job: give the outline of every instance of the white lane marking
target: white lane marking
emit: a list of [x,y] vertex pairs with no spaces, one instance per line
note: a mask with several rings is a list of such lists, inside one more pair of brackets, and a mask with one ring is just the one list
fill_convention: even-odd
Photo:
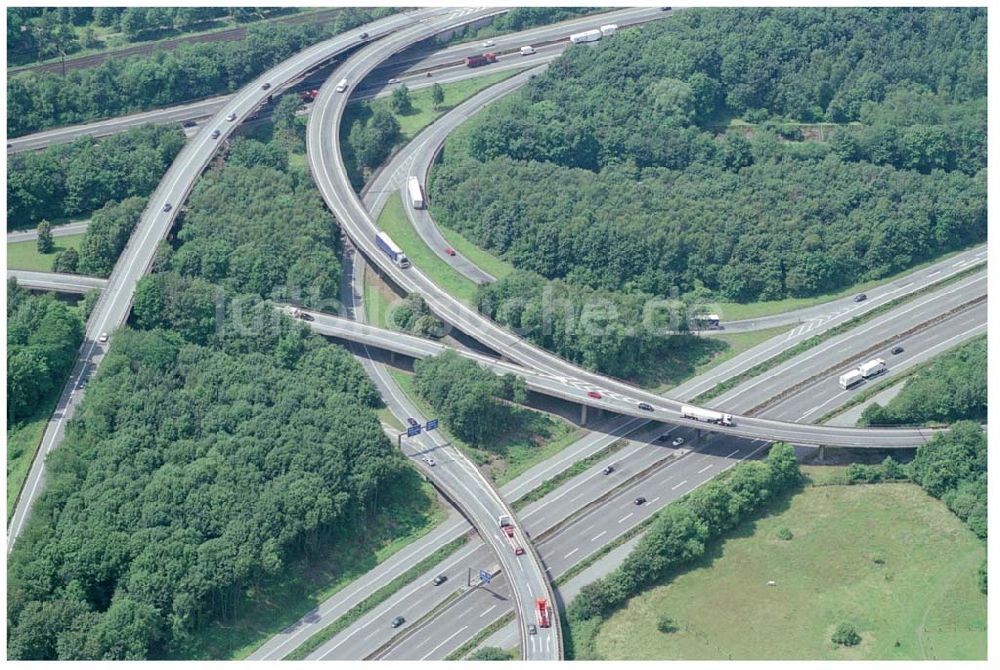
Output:
[[942,270],[938,269],[927,274],[927,277],[932,277],[940,273],[941,271]]
[[736,454],[741,450],[737,449],[736,449],[725,457],[726,459],[730,458]]
[[490,612],[498,606],[494,604],[490,607],[481,613],[479,616],[481,618],[485,616]]
[[621,523],[628,519],[634,515],[634,512],[628,514],[620,519],[619,519],[617,523]]
[[429,658],[435,651],[458,635],[468,628],[468,626],[464,626],[433,648],[424,656],[419,660],[425,660]]
[[657,496],[650,501],[650,504],[652,504],[659,500],[661,496]]
[[675,490],[680,487],[687,483],[687,480],[685,480],[681,482],[673,487],[672,488],[671,490]]
[[699,470],[697,474],[701,474],[708,470],[712,468],[713,466],[714,465],[710,464],[705,467],[700,470]]
[[564,556],[564,559],[568,558],[580,550],[578,546],[577,548],[575,548]]
[[590,539],[592,540],[589,541],[593,542],[597,540],[607,533],[606,529],[600,533],[596,536]]

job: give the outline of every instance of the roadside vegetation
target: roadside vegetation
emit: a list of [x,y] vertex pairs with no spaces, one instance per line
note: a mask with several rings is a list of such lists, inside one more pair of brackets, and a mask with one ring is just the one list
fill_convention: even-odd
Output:
[[250,26],[244,39],[232,42],[224,41],[184,44],[175,50],[108,60],[94,68],[68,71],[65,76],[58,73],[22,73],[9,78],[7,84],[8,135],[14,137],[57,126],[79,123],[141,111],[232,92],[277,63],[311,45],[388,14],[390,8],[345,8],[331,20],[320,23],[309,22],[297,25],[271,24]]
[[[798,492],[780,495],[767,508],[768,515],[748,519],[708,547],[705,554],[688,567],[673,572],[607,618],[594,636],[593,657],[622,660],[773,659],[881,660],[928,659],[985,659],[986,647],[986,598],[977,586],[976,567],[985,559],[985,547],[938,503],[912,484],[898,483],[876,486],[844,486],[844,468],[837,468],[840,482],[827,480],[833,468],[804,468],[813,482]],[[857,635],[857,645],[838,646],[832,639],[843,624]],[[657,628],[663,618],[672,623],[665,631]]]
[[77,234],[54,237],[52,247],[45,252],[41,252],[35,240],[29,240],[7,244],[6,249],[8,269],[48,272],[55,271],[70,267],[76,267],[76,263],[55,265],[55,259],[60,257],[64,261],[73,257],[62,253],[71,249],[77,252],[77,264],[79,248],[84,238],[84,234]]
[[884,406],[874,403],[866,407],[858,423],[863,426],[906,425],[919,425],[927,422],[936,423],[948,423],[965,419],[985,422],[987,418],[987,341],[983,336],[937,357],[907,380],[901,392]]
[[146,197],[154,190],[165,172],[185,143],[185,137],[178,125],[147,125],[99,140],[91,137],[82,137],[69,144],[55,145],[39,152],[22,152],[8,156],[7,187],[7,210],[8,230],[30,229],[45,221],[52,223],[72,219],[87,218],[110,201],[119,201],[136,196]]
[[[833,294],[853,284],[880,279],[986,238],[985,155],[985,14],[975,9],[747,9],[692,9],[590,45],[574,46],[527,87],[479,114],[448,143],[443,162],[433,171],[429,197],[436,220],[521,269],[571,286],[644,297],[693,296],[699,303],[768,301]],[[842,126],[828,142],[805,138],[786,126],[788,122],[828,121]],[[741,117],[758,126],[750,139],[738,130],[716,137],[718,117]]]

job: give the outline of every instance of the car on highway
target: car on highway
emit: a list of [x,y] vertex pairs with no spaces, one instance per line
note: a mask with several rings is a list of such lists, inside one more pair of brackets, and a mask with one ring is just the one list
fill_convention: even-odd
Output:
[[896,346],[891,349],[891,354],[896,355],[903,353],[904,349],[902,346]]
[[415,427],[419,426],[419,422],[414,418],[412,417],[407,417],[407,422],[411,427]]
[[487,40],[483,42],[481,46],[484,48],[487,48],[495,46],[495,42],[492,40]]
[[633,501],[635,505],[642,505],[646,503],[646,498],[641,496],[640,497],[636,497]]
[[300,311],[298,315],[298,319],[305,321],[314,321],[314,317],[310,314],[303,312]]
[[436,463],[435,463],[434,459],[428,456],[424,456],[422,460],[430,467],[434,467]]
[[106,343],[108,341],[109,337],[107,333],[103,332],[99,335],[98,342],[102,343]]
[[262,90],[266,90],[270,89],[271,85],[269,82],[265,82],[262,86]]
[[536,635],[537,633],[537,626],[534,624],[528,624],[526,628],[529,635]]
[[667,434],[663,434],[659,436],[656,438],[656,442],[665,442],[669,441],[670,437],[668,432]]
[[220,129],[216,129],[212,131],[210,135],[211,139],[216,139],[220,137],[221,133]]
[[359,39],[361,40],[365,40],[369,38],[369,34],[368,32],[364,32],[360,34]]
[[599,392],[595,391],[588,391],[587,394],[590,397],[596,399],[600,399],[603,397],[602,396]]
[[449,247],[445,247],[443,250],[447,255],[452,256],[456,256],[456,252],[453,248]]
[[442,574],[437,576],[433,579],[433,585],[438,586],[442,584],[446,581],[447,581],[447,576]]
[[610,465],[605,468],[604,467],[603,473],[604,475],[608,475],[614,472],[615,468],[614,467]]
[[682,445],[685,441],[683,437],[677,437],[672,441],[672,445],[676,447]]
[[390,624],[392,628],[397,628],[401,626],[405,622],[405,618],[401,616],[397,616],[392,620]]
[[855,303],[861,302],[867,299],[867,295],[863,293],[860,293],[855,296],[853,300]]
[[232,112],[226,116],[226,120],[231,122],[236,120],[237,115],[235,112]]
[[165,203],[162,209],[162,211],[167,212],[171,211],[172,207],[173,206],[169,203]]
[[187,128],[195,127],[198,125],[196,121],[191,120],[187,120],[182,123],[182,127]]
[[641,402],[639,403],[638,404],[638,408],[643,410],[646,411],[654,411],[654,410],[653,406],[645,402]]
[[521,546],[517,546],[515,549],[515,555],[520,556],[524,554],[525,552],[524,548]]

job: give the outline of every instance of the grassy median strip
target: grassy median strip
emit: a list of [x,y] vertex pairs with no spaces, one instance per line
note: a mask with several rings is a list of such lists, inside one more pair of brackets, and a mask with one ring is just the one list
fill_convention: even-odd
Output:
[[556,489],[565,482],[585,471],[604,458],[618,451],[628,444],[628,439],[620,438],[588,457],[573,464],[553,477],[545,481],[512,503],[512,507],[516,512],[529,504],[540,499]]
[[373,593],[360,603],[315,634],[286,657],[287,660],[303,660],[310,654],[331,638],[348,627],[398,591],[435,565],[449,556],[466,543],[468,536],[464,535],[440,548]]
[[981,335],[959,344],[897,375],[883,380],[851,398],[849,401],[839,407],[835,408],[818,418],[814,423],[822,424],[856,406],[861,404],[890,387],[903,383],[910,377],[924,370],[932,365],[942,356],[949,354],[955,349],[986,338],[986,335]]
[[931,284],[911,293],[894,299],[850,320],[802,342],[715,386],[692,399],[692,404],[700,404],[712,399],[767,371],[823,342],[863,324],[891,310],[926,294],[937,291],[971,275],[983,271],[985,266],[976,265],[938,282]]
[[446,661],[460,660],[475,649],[481,642],[494,633],[500,630],[509,623],[514,620],[514,612],[511,611],[506,614],[478,632],[475,636],[445,657]]

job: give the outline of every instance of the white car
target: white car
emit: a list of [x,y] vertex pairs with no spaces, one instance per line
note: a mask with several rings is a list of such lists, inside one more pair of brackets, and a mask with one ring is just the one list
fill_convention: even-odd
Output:
[[482,43],[482,47],[486,48],[495,46],[495,42],[492,40],[487,40]]
[[236,120],[237,116],[235,112],[231,112],[230,114],[226,116],[226,120],[231,122]]
[[433,458],[426,456],[422,459],[428,466],[433,467],[435,466],[435,462]]
[[672,442],[672,445],[676,447],[682,445],[684,442],[684,438],[680,437],[676,437]]
[[109,337],[107,333],[103,331],[98,338],[98,342],[102,343],[106,343],[108,341]]

